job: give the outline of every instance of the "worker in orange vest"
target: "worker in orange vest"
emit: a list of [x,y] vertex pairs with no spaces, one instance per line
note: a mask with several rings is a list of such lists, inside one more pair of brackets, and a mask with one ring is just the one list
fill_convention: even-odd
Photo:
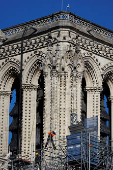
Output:
[[50,131],[52,132],[48,132],[48,136],[47,141],[45,145],[45,149],[46,148],[49,142],[50,141],[51,141],[53,146],[54,150],[56,149],[53,139],[53,136],[56,135],[56,131]]

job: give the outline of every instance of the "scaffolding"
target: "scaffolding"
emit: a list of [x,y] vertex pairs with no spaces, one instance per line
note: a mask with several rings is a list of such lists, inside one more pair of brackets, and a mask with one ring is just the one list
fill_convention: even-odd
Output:
[[1,157],[0,158],[0,170],[6,170],[8,167],[9,159],[10,155],[10,151],[8,154]]
[[91,170],[89,169],[96,170],[110,170],[110,168],[113,169],[113,161],[112,163],[113,155],[113,151],[112,151],[110,146],[109,146],[107,141],[103,141],[99,139],[100,138],[96,136],[92,136],[88,131],[88,133],[84,132],[84,134],[82,131],[80,135],[78,135],[80,143],[79,142],[73,143],[74,142],[73,138],[71,143],[68,146],[66,143],[67,139],[60,139],[55,141],[56,147],[58,149],[54,150],[51,146],[47,149],[42,151],[42,157],[40,165],[40,169],[44,169],[49,170],[49,169],[54,170],[54,169],[61,170],[69,169],[69,170],[73,169],[84,170]]
[[[49,144],[47,148],[48,149],[41,149],[37,151],[32,151],[36,153],[38,152],[38,158],[36,155],[35,161],[28,165],[21,166],[21,168],[19,169],[26,170],[24,169],[31,170],[36,170],[34,169],[41,170],[108,170],[113,169],[113,151],[111,150],[111,146],[108,144],[112,142],[110,141],[104,141],[99,139],[99,137],[93,135],[89,132],[80,132],[82,133],[67,136],[67,138],[60,139],[56,140],[54,140],[54,142],[56,146],[56,150],[52,147],[51,142]],[[71,138],[70,140],[68,139]],[[13,168],[15,167],[14,165]],[[14,168],[17,169],[19,168]]]
[[[47,147],[45,149],[44,143],[42,149],[35,150],[32,150],[32,152],[29,156],[28,158],[32,157],[31,161],[28,166],[27,164],[22,165],[19,169],[26,170],[31,170],[35,169],[42,170],[90,170],[113,170],[113,151],[111,147],[113,141],[110,141],[107,137],[103,139],[101,139],[98,135],[98,117],[94,117],[90,118],[86,118],[84,122],[84,124],[83,125],[81,121],[76,124],[72,125],[70,130],[74,133],[72,133],[65,138],[57,138],[53,141],[56,147],[57,148],[53,147],[51,139],[50,140]],[[16,167],[16,170],[18,170],[18,169],[15,165],[12,167]],[[21,161],[23,160],[24,162],[24,157]],[[50,125],[50,129],[51,131],[51,127]],[[20,154],[19,157],[20,159]],[[15,162],[17,161],[16,159]]]
[[[74,127],[74,132],[72,128],[73,133],[65,138],[57,138],[57,135],[54,141],[56,148],[56,150],[53,146],[51,140],[49,142],[47,148],[45,148],[44,143],[42,149],[34,150],[31,151],[33,152],[29,155],[28,159],[32,158],[33,159],[29,160],[29,165],[25,164],[25,162],[24,158],[20,160],[20,154],[18,159],[13,160],[14,164],[13,169],[18,170],[18,169],[27,170],[31,170],[35,169],[40,170],[88,170],[112,170],[113,168],[113,151],[111,147],[113,142],[106,138],[106,140],[104,139],[100,139],[99,135],[97,137],[98,131],[97,127],[98,128],[97,124],[98,120],[97,117],[92,117],[94,118],[89,118],[84,122],[84,126],[81,122],[71,127]],[[18,168],[18,166],[16,166],[16,162],[20,161],[18,162],[23,161],[22,166]]]

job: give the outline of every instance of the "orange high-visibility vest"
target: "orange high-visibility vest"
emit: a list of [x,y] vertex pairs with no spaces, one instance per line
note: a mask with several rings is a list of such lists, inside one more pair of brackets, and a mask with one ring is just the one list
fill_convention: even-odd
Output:
[[55,134],[55,132],[54,134],[53,131],[49,132],[48,133],[49,137],[51,134],[52,138]]

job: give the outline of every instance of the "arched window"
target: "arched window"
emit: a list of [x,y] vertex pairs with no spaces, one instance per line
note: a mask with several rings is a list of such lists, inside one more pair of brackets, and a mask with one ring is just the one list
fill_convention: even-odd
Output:
[[36,120],[36,150],[41,149],[41,148],[43,141],[43,112],[44,96],[44,81],[43,72],[41,72],[41,74],[39,78],[38,83],[39,86],[37,90],[37,105]]
[[109,99],[110,97],[110,90],[106,82],[104,82],[103,85],[103,90],[101,94],[100,109],[100,135],[101,139],[102,139],[107,142],[108,140],[108,144],[110,139],[111,139],[111,103]]
[[82,105],[81,112],[81,119],[84,124],[84,120],[87,116],[87,92],[85,91],[86,85],[86,83],[85,78],[82,78],[82,88],[81,101],[81,107]]
[[19,88],[20,82],[19,84],[19,79],[17,76],[17,79],[16,77],[12,86],[12,90],[11,88],[12,93],[10,105],[10,110],[9,125],[10,123],[9,130],[9,141],[10,151],[15,152],[13,151],[17,151],[18,147],[18,144],[20,135],[18,133],[18,123],[19,107]]

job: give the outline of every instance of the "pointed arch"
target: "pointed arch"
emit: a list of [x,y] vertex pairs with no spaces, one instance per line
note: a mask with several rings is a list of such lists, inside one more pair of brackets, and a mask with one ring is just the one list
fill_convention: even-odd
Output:
[[90,76],[87,71],[84,71],[83,77],[85,78],[86,83],[86,87],[92,87],[93,86]]
[[1,83],[0,81],[1,87],[0,86],[1,90],[3,90],[10,91],[13,83],[16,76],[19,76],[20,71],[20,67],[19,63],[17,63],[13,61],[10,61],[8,62],[2,67],[1,72],[0,79]]
[[85,56],[84,60],[85,68],[84,76],[86,80],[86,86],[89,87],[87,86],[94,87],[102,87],[102,75],[101,77],[102,73],[102,72],[100,68],[98,63],[91,57],[89,56]]
[[111,63],[109,63],[102,68],[103,70],[103,83],[105,81],[109,87],[110,91],[110,95],[113,96],[113,62]]
[[37,77],[38,79],[40,75],[40,71],[42,68],[42,59],[41,61],[42,56],[39,56],[35,55],[31,58],[30,59],[29,61],[24,68],[23,75],[23,84],[32,84],[37,85]]

